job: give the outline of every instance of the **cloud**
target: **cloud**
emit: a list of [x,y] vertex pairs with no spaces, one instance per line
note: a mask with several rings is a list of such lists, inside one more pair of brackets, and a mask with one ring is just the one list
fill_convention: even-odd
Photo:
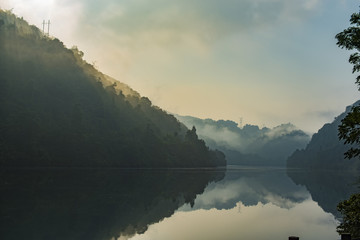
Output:
[[197,129],[199,135],[204,136],[214,141],[221,146],[229,146],[233,149],[238,149],[242,147],[245,143],[245,141],[236,133],[232,131],[227,128],[218,128],[215,126],[206,124]]
[[319,0],[307,0],[309,1],[304,1],[304,5],[305,9],[307,9],[311,10],[315,8],[319,5]]
[[332,119],[339,115],[339,112],[330,110],[324,110],[322,111],[313,111],[309,113],[310,115],[325,119]]
[[318,1],[311,0],[303,1],[273,0],[228,0],[224,1],[212,0],[203,1],[181,0],[158,0],[146,1],[142,0],[122,1],[121,2],[113,0],[107,1],[93,1],[77,0],[77,2],[82,4],[84,8],[82,24],[94,29],[96,31],[108,31],[115,32],[124,41],[128,44],[163,44],[184,42],[189,43],[199,42],[208,43],[213,41],[230,35],[267,28],[279,24],[293,20],[302,18],[311,12],[318,5]]
[[270,130],[264,134],[269,138],[269,141],[275,138],[278,138],[292,133],[293,132],[298,130],[295,126],[289,123],[288,124],[284,124],[277,126],[272,129],[268,129]]

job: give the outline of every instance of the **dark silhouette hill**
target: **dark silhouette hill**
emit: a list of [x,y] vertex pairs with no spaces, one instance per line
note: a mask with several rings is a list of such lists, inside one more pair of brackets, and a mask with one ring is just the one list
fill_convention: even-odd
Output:
[[[340,141],[338,137],[338,126],[340,125],[341,121],[351,109],[352,106],[347,107],[345,112],[336,117],[332,123],[328,123],[323,126],[319,131],[312,136],[311,140],[305,149],[297,150],[288,158],[287,162],[287,166],[291,168],[298,168],[321,169],[335,169],[360,170],[360,161],[357,159],[345,159],[344,154],[350,147],[349,145],[345,145],[344,141]],[[360,104],[360,100],[354,104],[356,105]]]
[[195,128],[188,130],[173,116],[153,105],[149,99],[140,95],[125,84],[121,83],[102,73],[82,59],[83,53],[75,47],[68,50],[60,40],[46,36],[37,28],[9,12],[0,9],[0,151],[0,166],[58,166],[71,167],[75,166],[138,167],[197,167],[225,165],[224,155],[217,151],[210,151],[203,141],[198,138]]

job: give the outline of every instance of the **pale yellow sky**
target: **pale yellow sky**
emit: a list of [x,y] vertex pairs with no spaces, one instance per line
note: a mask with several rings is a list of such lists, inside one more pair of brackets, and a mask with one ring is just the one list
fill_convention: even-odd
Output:
[[242,118],[244,123],[263,125],[270,127],[289,122],[308,132],[316,132],[324,123],[332,121],[332,119],[360,97],[354,82],[355,78],[351,73],[351,66],[347,61],[349,53],[337,47],[334,35],[349,26],[350,13],[360,10],[357,1],[340,0],[228,0],[224,1],[208,0],[199,1],[181,0],[131,0],[117,1],[53,0],[49,1],[31,0],[0,0],[0,8],[11,9],[18,15],[23,16],[29,23],[40,27],[43,20],[51,19],[50,34],[60,39],[69,47],[76,45],[85,53],[85,57],[90,63],[94,63],[100,70],[129,85],[143,95],[149,97],[153,103],[170,112],[204,118],[238,120]]

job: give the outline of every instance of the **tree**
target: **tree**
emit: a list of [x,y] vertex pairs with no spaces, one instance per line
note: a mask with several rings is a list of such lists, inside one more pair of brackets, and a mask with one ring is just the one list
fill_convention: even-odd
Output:
[[[358,157],[360,154],[360,106],[354,106],[352,109],[342,121],[338,129],[339,131],[338,135],[341,140],[345,140],[345,144],[350,144],[353,146],[345,153],[345,157],[350,159],[351,158]],[[343,31],[339,33],[335,36],[337,40],[337,44],[340,48],[344,48],[348,50],[355,50],[355,53],[352,53],[349,58],[349,62],[353,64],[353,68],[352,73],[360,72],[360,13],[353,13],[350,19],[351,26]],[[356,83],[360,91],[360,74],[356,78]]]
[[[349,158],[359,157],[360,153],[360,106],[353,106],[352,110],[344,118],[338,128],[338,135],[341,140],[345,140],[345,144],[351,144],[352,146],[345,154],[345,158]],[[340,33],[336,34],[337,44],[340,48],[344,48],[348,50],[354,50],[356,51],[349,56],[349,61],[353,66],[352,73],[360,72],[360,13],[353,13],[350,19],[351,26]],[[337,207],[339,212],[343,215],[343,221],[337,228],[338,233],[350,233],[354,239],[360,237],[360,193],[354,194],[349,199],[339,203]],[[358,86],[358,90],[360,90],[360,74],[356,78],[356,83]]]
[[190,142],[196,142],[198,140],[198,136],[197,135],[195,126],[193,126],[192,129],[187,131],[185,137],[186,140]]
[[350,198],[349,200],[346,200],[340,203],[337,207],[338,211],[344,216],[343,218],[343,222],[337,227],[337,231],[341,234],[342,233],[350,233],[353,239],[354,238],[360,238],[360,210],[359,212],[360,206],[360,195],[359,193],[357,194],[353,194]]

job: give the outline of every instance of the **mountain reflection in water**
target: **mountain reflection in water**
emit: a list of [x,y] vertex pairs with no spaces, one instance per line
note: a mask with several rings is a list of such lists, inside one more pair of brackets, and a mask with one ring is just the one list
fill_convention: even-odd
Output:
[[311,178],[312,174],[314,178],[328,179],[333,173],[337,181],[342,176],[343,189],[335,188],[332,181],[308,182],[298,181],[296,185],[290,177],[293,171],[284,169],[243,168],[229,167],[224,179],[218,182],[209,184],[203,194],[197,196],[193,206],[186,204],[177,210],[174,215],[156,224],[151,225],[145,233],[134,236],[130,240],[147,240],[151,239],[162,240],[168,239],[177,240],[183,239],[196,240],[200,239],[213,240],[221,239],[234,240],[242,239],[261,240],[270,240],[287,239],[292,235],[298,236],[303,240],[318,240],[339,239],[336,229],[338,222],[333,212],[326,212],[320,204],[325,203],[313,201],[312,195],[325,194],[324,199],[326,198],[326,191],[313,191],[313,185],[324,184],[323,189],[332,189],[328,203],[335,203],[335,209],[337,202],[347,198],[352,192],[356,191],[356,185],[352,185],[358,175],[356,174],[329,172],[310,172],[299,170],[294,171],[297,177]]
[[84,239],[88,240],[95,239],[113,239],[123,235],[131,236],[136,233],[145,232],[149,224],[155,223],[166,217],[170,217],[176,209],[186,203],[191,205],[197,194],[202,193],[208,182],[219,180],[224,177],[224,170],[91,170],[87,169],[69,170],[42,169],[44,170],[2,170],[0,174],[0,203],[1,207],[0,222],[0,239],[4,240],[13,239],[67,239]]
[[[201,240],[234,239],[275,240],[286,239],[291,235],[298,235],[301,240],[312,239],[339,239],[336,231],[337,221],[336,204],[356,190],[356,185],[352,185],[358,175],[354,174],[327,172],[313,173],[302,171],[287,171],[283,169],[273,169],[229,167],[225,175],[225,170],[217,169],[149,170],[91,170],[87,169],[69,170],[3,170],[0,174],[0,202],[1,206],[0,223],[0,239],[107,239],[158,240],[173,239]],[[334,181],[340,182],[337,186]]]

